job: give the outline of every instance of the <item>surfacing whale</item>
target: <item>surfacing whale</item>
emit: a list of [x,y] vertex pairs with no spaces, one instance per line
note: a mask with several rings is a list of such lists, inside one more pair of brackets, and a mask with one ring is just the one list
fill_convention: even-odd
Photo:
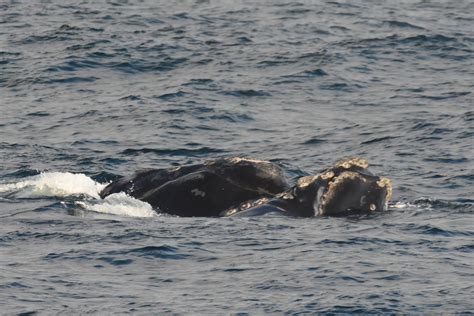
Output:
[[165,169],[154,169],[137,172],[132,176],[122,178],[113,182],[103,189],[99,196],[103,198],[113,193],[124,192],[133,197],[149,203],[158,212],[187,217],[222,217],[253,216],[274,213],[296,217],[331,216],[341,216],[385,210],[390,199],[392,190],[391,183],[387,178],[377,176],[368,171],[368,162],[360,158],[351,158],[339,161],[329,168],[315,175],[299,178],[293,187],[288,184],[281,169],[271,162],[255,159],[235,157],[229,157],[205,161],[201,164],[176,167]]

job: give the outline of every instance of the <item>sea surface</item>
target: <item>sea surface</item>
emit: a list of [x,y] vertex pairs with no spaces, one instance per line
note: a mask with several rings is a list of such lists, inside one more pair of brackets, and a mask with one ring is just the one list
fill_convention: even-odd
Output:
[[[382,1],[366,0],[344,1],[119,1],[0,1],[0,311],[9,315],[128,314],[165,314],[212,315],[348,313],[373,314],[474,314],[474,1]],[[119,193],[102,200],[97,195],[108,182],[141,169],[195,163],[221,156],[244,156],[270,160],[282,167],[291,183],[301,175],[313,174],[348,156],[360,156],[368,160],[373,171],[392,180],[395,192],[388,211],[352,218],[289,218],[276,215],[250,218],[182,218],[157,214],[150,205]]]

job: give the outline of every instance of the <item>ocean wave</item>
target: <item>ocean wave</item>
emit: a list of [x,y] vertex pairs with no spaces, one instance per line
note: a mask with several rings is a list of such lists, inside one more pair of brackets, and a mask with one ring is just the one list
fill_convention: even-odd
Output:
[[126,149],[121,152],[121,154],[126,155],[137,155],[141,153],[153,153],[159,155],[183,156],[199,156],[208,154],[213,153],[223,153],[224,151],[219,149],[208,147],[200,147],[202,148],[190,149],[183,148],[175,149],[170,149],[148,148],[136,148],[138,149],[130,148]]
[[390,27],[401,28],[407,28],[412,29],[423,30],[424,28],[407,22],[394,20],[390,20],[382,22]]
[[271,94],[265,91],[259,90],[247,89],[243,89],[241,90],[223,91],[222,94],[238,97],[250,98],[251,97],[257,97],[270,96]]

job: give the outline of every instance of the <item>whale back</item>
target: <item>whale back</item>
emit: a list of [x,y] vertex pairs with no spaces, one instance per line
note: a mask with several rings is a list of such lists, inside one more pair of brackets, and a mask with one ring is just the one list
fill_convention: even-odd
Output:
[[149,169],[137,171],[133,175],[121,178],[112,182],[103,189],[99,194],[102,199],[109,195],[115,193],[123,192],[135,198],[139,199],[151,189],[158,187],[167,182],[200,169],[203,165],[190,165],[192,166],[177,167],[162,169]]
[[264,197],[271,197],[288,189],[288,184],[281,169],[271,162],[247,158],[231,157],[206,161],[200,164],[163,169],[151,169],[138,172],[131,176],[118,179],[107,186],[99,195],[103,198],[113,193],[124,192],[131,196],[149,203],[156,210],[175,215],[184,216],[218,216],[223,211],[246,200],[257,199]]
[[214,160],[207,162],[207,170],[213,172],[223,178],[237,186],[249,190],[258,192],[264,195],[275,195],[288,189],[289,187],[282,170],[276,165],[268,161],[247,158],[235,157],[231,157]]

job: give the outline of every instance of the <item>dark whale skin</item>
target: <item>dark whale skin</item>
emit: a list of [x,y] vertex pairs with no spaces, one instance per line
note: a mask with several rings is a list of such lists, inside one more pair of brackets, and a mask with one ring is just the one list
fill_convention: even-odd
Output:
[[187,217],[218,216],[224,211],[247,200],[258,199],[264,197],[272,197],[281,192],[286,191],[289,187],[281,169],[273,163],[249,158],[231,157],[212,160],[200,164],[163,169],[153,169],[140,171],[129,177],[125,177],[112,182],[100,192],[100,197],[104,198],[113,193],[123,192],[138,199],[150,203],[155,210],[169,214]]

